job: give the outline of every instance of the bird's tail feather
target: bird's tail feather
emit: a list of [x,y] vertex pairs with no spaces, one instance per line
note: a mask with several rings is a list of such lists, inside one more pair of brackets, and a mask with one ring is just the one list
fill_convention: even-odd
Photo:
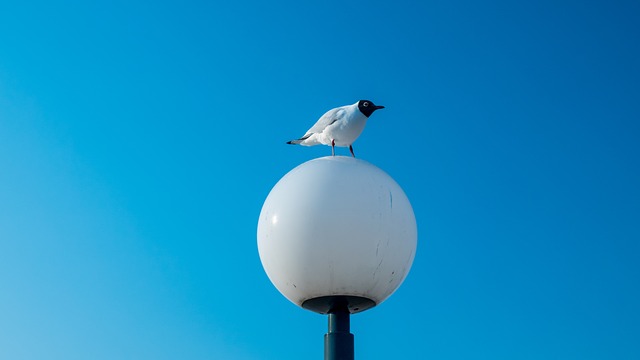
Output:
[[303,141],[309,138],[312,134],[311,133],[307,134],[299,139],[288,141],[287,144],[291,144],[294,145],[299,144]]

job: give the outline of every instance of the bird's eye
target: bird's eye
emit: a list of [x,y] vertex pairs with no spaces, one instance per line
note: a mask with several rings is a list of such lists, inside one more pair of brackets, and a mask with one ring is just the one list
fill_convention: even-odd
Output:
[[364,107],[368,107],[369,105],[369,103],[368,102],[364,102],[363,105]]

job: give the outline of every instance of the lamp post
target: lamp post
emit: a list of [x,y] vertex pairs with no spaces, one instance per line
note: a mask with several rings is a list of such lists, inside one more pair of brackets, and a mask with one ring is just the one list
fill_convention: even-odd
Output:
[[262,264],[271,282],[289,300],[300,307],[328,316],[328,332],[325,336],[325,360],[350,360],[354,358],[353,336],[350,332],[350,315],[369,309],[383,302],[399,287],[410,270],[417,248],[417,231],[415,218],[410,202],[398,184],[386,173],[368,162],[350,157],[333,156],[315,159],[302,164],[289,172],[274,186],[264,203],[258,222],[258,248]]

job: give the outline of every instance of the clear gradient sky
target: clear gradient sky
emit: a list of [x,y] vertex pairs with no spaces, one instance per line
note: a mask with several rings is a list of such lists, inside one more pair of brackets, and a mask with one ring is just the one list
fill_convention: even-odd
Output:
[[403,187],[414,207],[418,225],[418,250],[412,271],[398,291],[381,306],[352,317],[357,359],[639,359],[640,347],[640,3],[636,1],[374,1],[370,2],[154,1],[21,1],[0,3],[0,359],[195,359],[321,359],[327,318],[296,307],[277,292],[264,273],[257,253],[256,228],[261,206],[272,186],[287,172],[304,161],[331,154],[328,147],[302,148],[284,143],[303,134],[326,110],[365,98],[387,107],[373,115],[354,147],[357,155],[385,170]]

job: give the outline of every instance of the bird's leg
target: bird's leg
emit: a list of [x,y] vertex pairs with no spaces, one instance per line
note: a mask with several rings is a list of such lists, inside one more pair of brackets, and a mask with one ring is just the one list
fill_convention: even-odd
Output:
[[349,149],[353,157],[355,158],[355,155],[351,144],[349,147]]
[[335,145],[335,141],[336,140],[332,139],[332,144],[331,142],[332,150],[332,156],[335,156],[335,148],[334,150]]

